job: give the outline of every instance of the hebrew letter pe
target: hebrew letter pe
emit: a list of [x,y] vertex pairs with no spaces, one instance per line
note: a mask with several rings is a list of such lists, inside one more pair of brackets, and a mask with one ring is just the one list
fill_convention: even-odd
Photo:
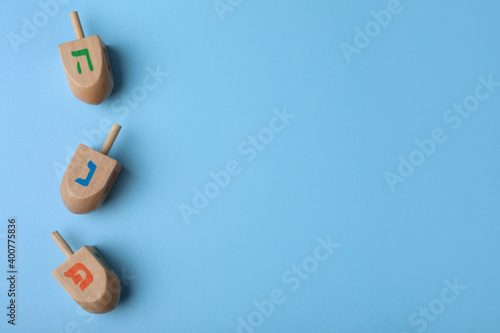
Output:
[[[78,285],[79,282],[81,284],[79,286],[82,291],[92,283],[93,279],[93,277],[89,270],[82,264],[80,263],[76,263],[76,264],[72,266],[69,270],[64,273],[65,277],[72,278],[74,285]],[[82,270],[85,274],[85,280],[78,272]]]

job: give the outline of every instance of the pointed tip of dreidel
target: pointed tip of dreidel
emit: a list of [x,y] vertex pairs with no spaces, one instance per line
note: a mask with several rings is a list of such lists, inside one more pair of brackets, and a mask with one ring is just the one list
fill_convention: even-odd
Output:
[[61,198],[64,204],[69,211],[76,214],[84,214],[92,212],[102,206],[115,182],[122,168],[121,164],[112,158],[107,156],[121,128],[120,125],[114,124],[109,133],[102,147],[100,152],[81,144],[77,148],[67,168],[60,186],[60,190]]
[[72,92],[77,98],[86,103],[96,105],[102,103],[110,94],[114,86],[114,80],[106,44],[96,35],[85,37],[78,13],[74,10],[70,15],[74,31],[77,39],[71,42],[59,44],[59,50],[67,78]]
[[58,232],[54,231],[51,236],[68,259],[51,273],[71,297],[87,312],[99,314],[108,312],[114,309],[117,305],[120,299],[121,287],[120,281],[117,275],[111,267],[100,254],[94,246],[84,246],[74,253],[71,248]]

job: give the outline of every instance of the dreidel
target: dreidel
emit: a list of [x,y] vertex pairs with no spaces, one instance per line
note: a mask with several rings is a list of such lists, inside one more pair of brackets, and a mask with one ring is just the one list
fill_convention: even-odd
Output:
[[114,123],[100,151],[99,152],[82,144],[79,145],[72,158],[65,172],[60,188],[60,192],[62,200],[67,209],[73,213],[78,214],[83,214],[91,212],[101,207],[108,195],[122,167],[120,163],[113,159],[107,156],[121,128],[122,127]]
[[63,287],[70,296],[87,312],[99,314],[108,312],[114,309],[117,305],[120,299],[121,287],[120,281],[117,275],[108,263],[100,254],[94,246],[83,246],[75,254],[71,248],[58,232],[55,231],[50,235],[68,259],[51,273],[55,278]]
[[68,43],[59,44],[59,50],[67,78],[72,92],[77,98],[86,103],[96,105],[104,101],[110,94],[114,86],[114,80],[106,44],[96,35],[85,38],[78,14],[76,11],[70,13],[72,23],[77,39]]

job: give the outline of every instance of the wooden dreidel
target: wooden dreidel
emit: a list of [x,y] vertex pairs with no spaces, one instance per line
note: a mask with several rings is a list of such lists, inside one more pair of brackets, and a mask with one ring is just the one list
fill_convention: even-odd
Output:
[[121,285],[118,276],[110,266],[100,254],[94,246],[84,246],[74,253],[71,248],[58,232],[55,231],[50,235],[68,259],[51,273],[63,287],[70,296],[87,312],[99,314],[108,312],[114,309],[117,305],[120,299]]
[[71,89],[73,93],[77,98],[86,103],[96,105],[104,101],[110,94],[114,86],[114,80],[108,53],[107,48],[103,41],[96,35],[85,38],[77,12],[71,12],[70,15],[73,27],[77,38],[75,41],[59,44],[59,49],[66,75]]
[[91,212],[99,208],[103,203],[107,197],[122,167],[120,163],[113,159],[107,156],[121,128],[122,127],[114,123],[102,147],[100,152],[99,152],[80,143],[65,172],[60,188],[61,199],[69,211],[76,214],[83,214]]

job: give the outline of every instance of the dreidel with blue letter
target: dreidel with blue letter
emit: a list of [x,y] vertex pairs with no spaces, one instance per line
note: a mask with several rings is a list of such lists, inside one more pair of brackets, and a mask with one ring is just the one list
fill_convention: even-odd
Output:
[[58,232],[55,231],[50,235],[68,259],[51,273],[71,297],[87,312],[99,314],[108,312],[114,309],[117,305],[120,299],[121,287],[120,281],[117,275],[107,262],[93,246],[84,246],[74,253],[71,248]]
[[83,214],[91,212],[99,208],[105,201],[122,167],[120,163],[113,159],[107,156],[121,128],[122,127],[114,123],[102,147],[100,152],[99,152],[80,143],[65,172],[60,188],[61,197],[64,204],[70,212],[77,214]]
[[78,14],[77,12],[71,12],[70,15],[72,23],[77,39],[68,43],[59,44],[59,49],[63,64],[70,88],[73,93],[77,98],[86,103],[96,105],[104,101],[110,94],[114,86],[114,80],[106,44],[96,35],[85,38]]

